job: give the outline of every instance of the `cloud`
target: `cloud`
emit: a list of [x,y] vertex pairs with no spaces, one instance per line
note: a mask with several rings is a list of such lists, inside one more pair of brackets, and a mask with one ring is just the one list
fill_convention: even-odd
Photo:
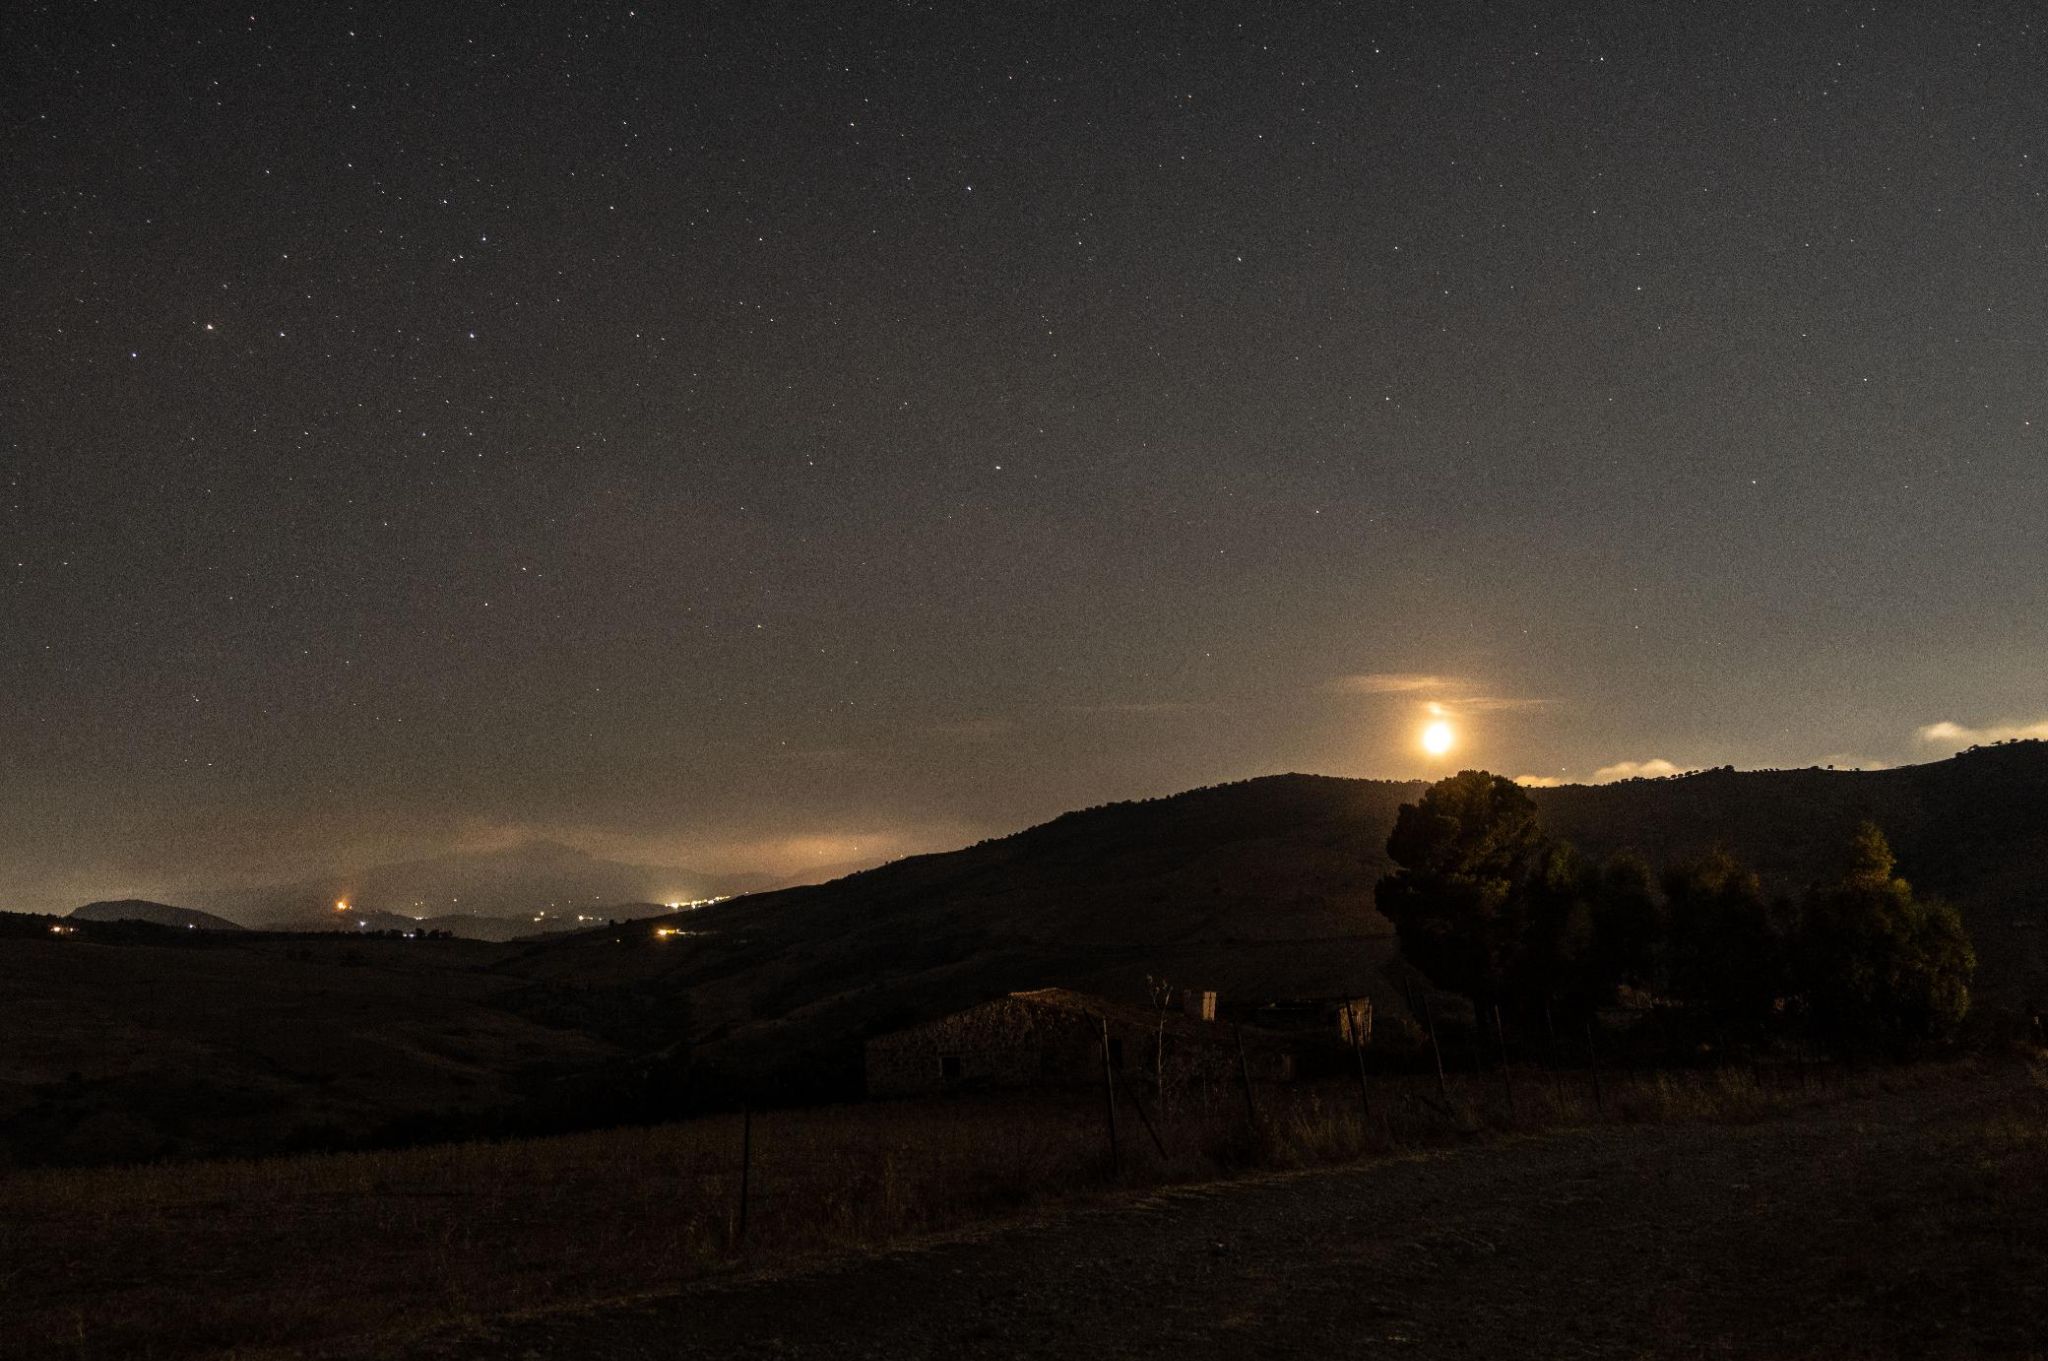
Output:
[[1950,721],[1944,721],[1924,726],[1918,730],[1917,736],[1922,743],[1946,745],[1957,750],[1971,746],[1988,745],[2004,741],[2029,739],[2048,740],[2048,719],[2026,724],[2011,724],[1977,728]]
[[1349,694],[1399,694],[1426,691],[1444,691],[1463,687],[1464,683],[1453,678],[1417,673],[1364,673],[1339,677],[1328,686],[1333,692]]
[[1440,716],[1495,712],[1524,711],[1547,707],[1552,701],[1546,699],[1485,694],[1476,682],[1466,678],[1431,674],[1390,672],[1354,674],[1338,677],[1324,688],[1336,694],[1381,696],[1430,694],[1434,696],[1427,705],[1430,714]]
[[1473,695],[1453,699],[1450,708],[1462,713],[1501,712],[1522,712],[1549,707],[1554,701],[1542,698]]
[[981,834],[979,830],[946,823],[905,826],[804,826],[767,831],[660,831],[621,829],[593,823],[501,822],[474,821],[448,850],[468,852],[503,850],[539,842],[561,845],[601,859],[636,865],[674,867],[715,874],[748,873],[793,874],[818,866],[859,862],[876,863],[925,850],[948,849]]
[[1620,761],[1597,769],[1592,778],[1592,783],[1605,783],[1637,778],[1659,778],[1681,773],[1681,767],[1664,758],[1653,758],[1645,761]]

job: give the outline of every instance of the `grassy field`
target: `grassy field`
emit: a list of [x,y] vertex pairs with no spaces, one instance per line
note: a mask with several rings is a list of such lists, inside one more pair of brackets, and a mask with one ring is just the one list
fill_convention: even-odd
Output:
[[[1449,1104],[1437,1103],[1435,1078],[1375,1081],[1373,1118],[1364,1119],[1356,1086],[1343,1082],[1262,1090],[1255,1130],[1235,1089],[1185,1097],[1159,1120],[1163,1159],[1127,1102],[1119,1109],[1120,1169],[1111,1171],[1100,1094],[886,1103],[754,1115],[747,1234],[738,1235],[741,1117],[533,1140],[442,1145],[399,1151],[78,1171],[34,1170],[0,1181],[0,1355],[93,1358],[291,1355],[343,1344],[363,1347],[510,1312],[543,1310],[655,1292],[716,1272],[782,1266],[1134,1188],[1215,1178],[1254,1168],[1313,1166],[1578,1122],[1765,1119],[1803,1104],[1838,1101],[1883,1084],[1940,1087],[1987,1081],[1976,1064],[1860,1073],[1728,1070],[1609,1077],[1596,1111],[1587,1075],[1521,1077],[1512,1113],[1499,1080],[1454,1079]],[[2048,1127],[2040,1102],[2018,1106],[1986,1128],[1945,1133],[1972,1187],[2004,1185],[2041,1202]]]

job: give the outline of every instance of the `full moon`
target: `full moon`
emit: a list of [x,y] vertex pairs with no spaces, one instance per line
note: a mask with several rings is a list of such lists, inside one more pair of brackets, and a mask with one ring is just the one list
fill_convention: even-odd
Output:
[[1431,755],[1440,756],[1448,752],[1455,743],[1455,731],[1449,722],[1442,720],[1431,721],[1423,730],[1421,740],[1423,748]]

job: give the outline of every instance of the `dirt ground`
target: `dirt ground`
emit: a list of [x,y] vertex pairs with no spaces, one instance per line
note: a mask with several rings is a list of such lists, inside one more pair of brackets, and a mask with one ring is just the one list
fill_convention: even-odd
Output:
[[2048,1356],[2048,1096],[2039,1073],[2010,1069],[1977,1082],[1931,1084],[1833,1103],[1755,1122],[1594,1127],[1320,1172],[1168,1192],[1114,1209],[1089,1210],[798,1273],[710,1281],[639,1303],[504,1322],[434,1339],[409,1354],[438,1361],[678,1358],[1225,1357],[1889,1357]]

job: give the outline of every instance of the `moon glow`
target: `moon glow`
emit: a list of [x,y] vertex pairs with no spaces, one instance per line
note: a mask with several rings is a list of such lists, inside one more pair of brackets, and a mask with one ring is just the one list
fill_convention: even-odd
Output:
[[1439,719],[1428,723],[1422,731],[1421,742],[1424,750],[1432,756],[1440,756],[1445,754],[1454,746],[1456,734],[1451,724],[1447,721]]

